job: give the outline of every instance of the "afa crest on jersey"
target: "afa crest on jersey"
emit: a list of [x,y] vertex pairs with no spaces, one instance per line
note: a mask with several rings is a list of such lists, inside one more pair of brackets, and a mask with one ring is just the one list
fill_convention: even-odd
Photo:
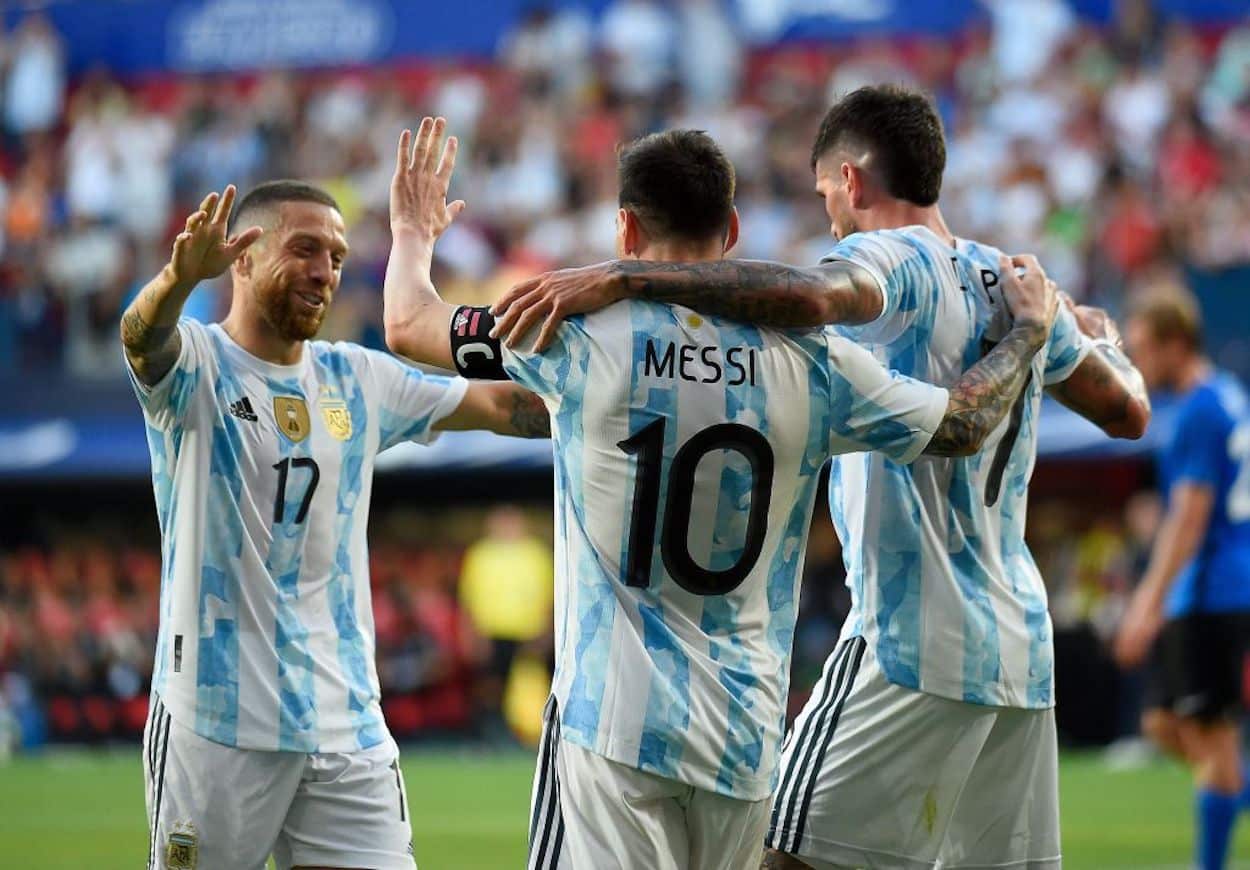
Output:
[[299,443],[308,437],[311,430],[309,412],[305,401],[302,397],[286,396],[274,396],[273,405],[276,423],[280,431],[286,438],[294,443]]
[[318,402],[324,424],[330,435],[337,440],[344,441],[350,439],[353,429],[351,416],[345,401],[340,398],[322,396]]

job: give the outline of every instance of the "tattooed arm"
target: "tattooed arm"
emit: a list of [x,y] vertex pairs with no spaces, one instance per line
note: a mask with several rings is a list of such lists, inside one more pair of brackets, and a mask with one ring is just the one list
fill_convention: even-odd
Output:
[[1103,309],[1076,305],[1065,297],[1064,301],[1071,310],[1082,333],[1094,340],[1094,347],[1066,380],[1049,388],[1048,392],[1062,404],[1099,426],[1111,437],[1137,439],[1143,435],[1151,417],[1151,404],[1142,376],[1120,348],[1118,327]]
[[[1030,374],[1033,358],[1046,342],[1058,311],[1058,295],[1054,282],[1048,279],[1037,260],[1028,255],[999,259],[1004,298],[1013,317],[1014,327],[989,353],[968,370],[950,390],[947,412],[925,451],[929,455],[966,456],[978,452],[985,440],[1004,418],[1019,396]],[[1024,268],[1023,274],[1018,276],[1016,267]]]
[[832,323],[856,324],[870,322],[881,314],[884,299],[876,280],[863,268],[842,260],[805,268],[764,261],[728,260],[682,263],[622,260],[547,273],[514,286],[491,310],[499,320],[492,335],[505,336],[510,347],[541,321],[542,325],[533,349],[541,352],[551,340],[560,321],[572,315],[594,311],[627,297],[683,305],[702,312],[753,324],[784,328],[816,327]]
[[184,231],[176,237],[170,261],[140,292],[127,308],[120,323],[121,339],[128,362],[139,381],[146,386],[155,385],[169,372],[181,352],[181,338],[176,326],[187,298],[199,282],[222,274],[262,233],[261,227],[252,227],[230,238],[225,234],[236,191],[230,184],[222,194],[210,193],[202,202],[199,209],[187,218]]
[[947,411],[939,427],[924,452],[929,455],[952,456],[968,456],[978,452],[986,439],[1004,418],[1018,397],[1030,372],[1033,358],[1046,342],[1049,329],[1046,324],[1033,323],[1016,325],[989,353],[963,374],[959,381],[951,388]]
[[434,425],[436,430],[489,430],[500,434],[531,438],[550,438],[550,416],[542,400],[535,394],[515,384],[507,382],[470,382],[463,399],[456,410]]

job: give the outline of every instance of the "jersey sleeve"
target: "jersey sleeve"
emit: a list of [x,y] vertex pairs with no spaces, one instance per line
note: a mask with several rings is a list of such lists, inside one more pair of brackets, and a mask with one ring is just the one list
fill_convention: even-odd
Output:
[[513,381],[541,397],[551,410],[558,407],[563,396],[571,389],[580,389],[586,379],[589,363],[591,341],[586,331],[583,315],[564,320],[560,325],[550,345],[540,353],[530,352],[532,336],[527,334],[515,347],[503,346],[503,367]]
[[883,304],[881,312],[875,320],[865,324],[843,326],[842,331],[858,340],[884,344],[899,335],[914,321],[919,304],[914,281],[893,280],[899,270],[914,254],[914,250],[908,246],[880,234],[856,233],[842,241],[822,259],[822,263],[844,261],[860,267],[873,277],[882,295]]
[[379,452],[404,441],[430,443],[439,437],[434,425],[459,408],[468,384],[463,378],[429,374],[379,351],[365,350],[365,361],[379,423]]
[[922,453],[944,418],[949,398],[948,391],[888,370],[866,350],[845,338],[829,336],[829,391],[830,431],[829,452],[833,455],[861,451],[880,451],[897,462],[910,463]]
[[1199,400],[1186,402],[1179,416],[1171,447],[1172,485],[1181,482],[1193,483],[1218,487],[1221,481],[1221,472],[1227,450],[1227,427],[1222,425],[1223,419],[1218,403]]
[[1061,383],[1070,377],[1092,348],[1092,340],[1080,332],[1073,314],[1067,307],[1061,305],[1051,331],[1047,346],[1044,373],[1044,382],[1047,387]]
[[126,358],[125,367],[130,381],[146,418],[157,429],[168,430],[177,425],[184,419],[201,378],[201,370],[209,354],[207,346],[208,338],[204,325],[194,320],[183,318],[177,325],[181,347],[173,366],[159,381],[149,386],[141,382]]

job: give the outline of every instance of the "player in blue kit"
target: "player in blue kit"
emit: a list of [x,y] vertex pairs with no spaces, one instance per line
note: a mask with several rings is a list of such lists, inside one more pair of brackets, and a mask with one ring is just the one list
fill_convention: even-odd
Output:
[[[121,335],[131,379],[145,418],[162,540],[161,610],[149,718],[144,737],[146,798],[151,836],[148,867],[261,869],[272,852],[278,868],[413,868],[411,833],[395,745],[380,711],[366,538],[374,458],[379,451],[405,440],[430,442],[444,429],[487,428],[507,434],[544,436],[550,432],[545,408],[529,393],[511,384],[488,385],[426,374],[388,355],[347,343],[313,342],[337,289],[348,248],[342,216],[330,195],[305,183],[287,181],[262,184],[242,199],[227,235],[235,189],[208,195],[177,237],[169,264],[145,286],[123,315]],[[180,318],[184,303],[197,284],[230,270],[232,303],[225,321],[208,325]]]
[[1182,396],[1175,427],[1159,459],[1160,486],[1166,496],[1166,514],[1148,565],[1115,641],[1117,658],[1126,667],[1141,663],[1154,643],[1152,685],[1142,729],[1164,749],[1189,761],[1197,784],[1196,817],[1198,831],[1195,866],[1208,870],[1223,868],[1237,813],[1250,805],[1250,789],[1241,760],[1239,721],[1245,705],[1244,689],[1250,648],[1250,398],[1235,376],[1214,367],[1202,352],[1200,312],[1192,296],[1167,292],[1140,300],[1127,323],[1126,334],[1129,351],[1151,387],[1172,391]]
[[[1023,539],[1028,484],[1036,457],[1037,419],[1044,390],[1116,436],[1139,437],[1150,414],[1141,378],[1116,345],[1112,323],[1093,309],[1061,310],[1005,425],[996,429],[975,457],[923,457],[907,466],[877,452],[835,456],[830,473],[830,507],[843,547],[853,607],[838,644],[787,743],[768,833],[768,867],[1059,866],[1060,852],[1052,635],[1044,583]],[[543,320],[539,348],[562,316],[626,298],[659,299],[748,322],[787,327],[842,323],[836,334],[853,339],[893,370],[943,384],[992,347],[1009,323],[1000,293],[1006,278],[997,249],[952,235],[937,207],[946,149],[938,116],[924,95],[897,87],[861,87],[828,110],[812,150],[812,170],[837,244],[818,267],[799,268],[764,262],[644,263],[624,261],[549,274],[515,287],[499,304],[500,330],[513,338]]]
[[[1054,320],[1053,289],[1034,262],[1023,280],[1008,268],[1002,285],[1017,319],[998,347],[943,390],[890,372],[865,350],[830,332],[783,333],[696,314],[686,307],[630,300],[560,325],[551,348],[542,353],[506,348],[490,336],[489,311],[451,306],[440,299],[428,278],[434,243],[463,205],[444,201],[454,161],[454,139],[440,156],[443,122],[425,119],[410,155],[408,133],[401,140],[392,195],[393,246],[385,283],[388,344],[399,353],[477,376],[513,379],[540,394],[552,415],[556,478],[556,667],[533,795],[530,867],[752,868],[758,865],[777,779],[799,579],[820,470],[828,455],[873,450],[905,466],[920,454],[963,455],[974,452],[1012,404]],[[732,167],[712,140],[698,131],[672,131],[643,138],[621,150],[617,243],[622,256],[717,261],[737,238]]]

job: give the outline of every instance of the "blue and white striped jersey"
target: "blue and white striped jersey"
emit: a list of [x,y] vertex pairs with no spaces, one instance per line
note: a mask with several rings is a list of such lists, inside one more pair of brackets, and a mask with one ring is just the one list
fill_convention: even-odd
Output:
[[182,350],[172,370],[151,389],[131,377],[145,417],[162,543],[161,612],[153,686],[174,719],[210,740],[251,750],[348,751],[372,746],[388,738],[379,703],[366,539],[374,456],[402,440],[430,441],[432,425],[458,407],[466,387],[463,380],[424,375],[387,355],[346,343],[306,342],[300,363],[283,367],[258,359],[236,345],[220,326],[181,321]]
[[554,345],[541,355],[506,350],[505,367],[512,378],[543,397],[552,415],[556,479],[556,670],[553,691],[559,705],[561,738],[623,764],[741,799],[762,800],[774,785],[785,712],[798,586],[820,469],[830,454],[865,449],[882,450],[903,464],[918,456],[945,415],[947,391],[894,375],[849,341],[819,331],[795,336],[703,317],[684,308],[630,300],[562,324]]
[[[1044,583],[1024,540],[1027,488],[1036,458],[1037,422],[1043,388],[1067,379],[1091,346],[1063,307],[1045,347],[1037,355],[1022,400],[974,457],[961,458],[924,457],[908,467],[880,454],[839,457],[833,463],[830,482],[831,512],[842,541],[853,605],[843,636],[861,634],[873,645],[886,677],[897,685],[971,703],[1040,709],[1053,705],[1053,642]],[[953,249],[925,227],[851,234],[824,259],[852,261],[875,276],[884,296],[884,310],[873,323],[835,330],[869,348],[882,363],[905,374],[937,384],[950,385],[1009,329],[1009,314],[998,290],[998,250],[961,239]]]

